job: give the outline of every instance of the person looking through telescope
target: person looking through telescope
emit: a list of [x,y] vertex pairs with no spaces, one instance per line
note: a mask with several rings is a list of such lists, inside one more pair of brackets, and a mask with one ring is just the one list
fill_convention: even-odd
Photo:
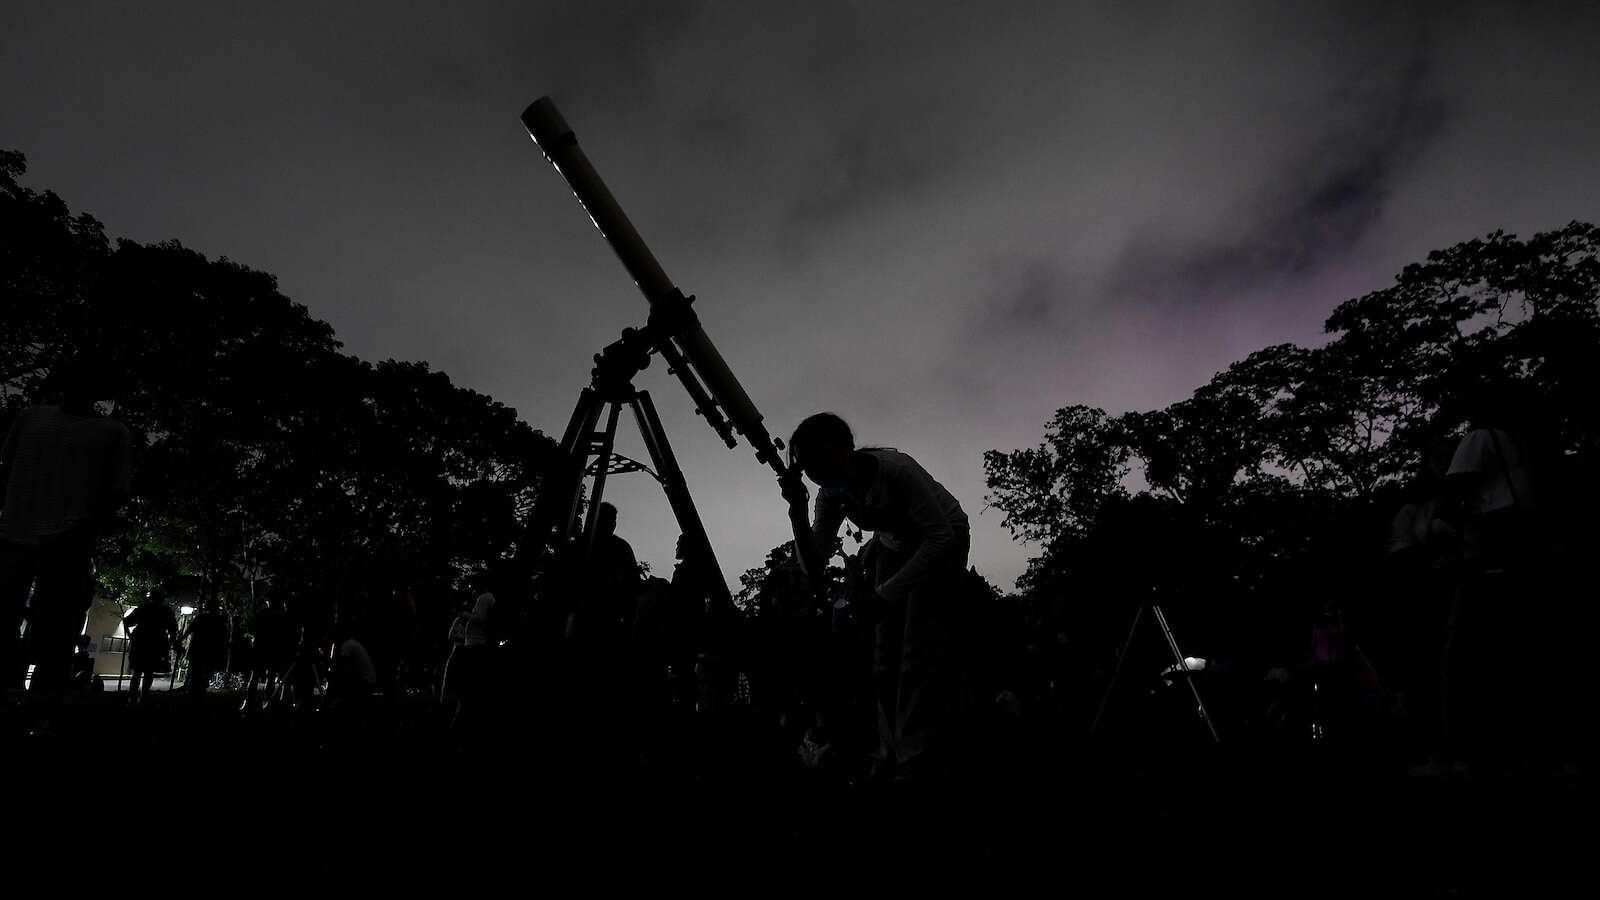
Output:
[[[788,508],[799,562],[814,583],[821,580],[844,519],[876,535],[879,551],[872,583],[881,602],[875,629],[874,678],[878,701],[879,746],[873,757],[869,781],[922,788],[945,781],[951,774],[951,737],[961,694],[954,651],[955,618],[970,542],[969,520],[957,500],[910,455],[888,448],[856,448],[849,425],[833,413],[818,413],[802,421],[791,437],[789,474],[779,479]],[[808,492],[801,473],[818,486],[813,517],[807,518]]]

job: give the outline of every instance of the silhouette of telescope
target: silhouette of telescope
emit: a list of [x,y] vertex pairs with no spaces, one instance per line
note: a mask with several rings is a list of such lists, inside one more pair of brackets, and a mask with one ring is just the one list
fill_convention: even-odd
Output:
[[541,97],[526,108],[520,119],[548,161],[557,169],[651,306],[651,330],[656,332],[655,346],[695,400],[697,408],[730,447],[737,446],[718,407],[756,451],[757,458],[772,467],[780,476],[788,472],[757,409],[689,307],[692,297],[685,297],[669,278],[578,144],[577,137],[549,97]]

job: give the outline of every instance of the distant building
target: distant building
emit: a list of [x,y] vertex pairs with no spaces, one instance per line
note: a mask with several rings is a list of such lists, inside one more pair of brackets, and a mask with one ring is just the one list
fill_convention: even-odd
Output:
[[92,602],[87,615],[83,633],[90,637],[89,653],[94,657],[94,674],[104,676],[116,676],[125,672],[128,637],[122,621],[124,612],[133,608],[108,598],[96,596]]

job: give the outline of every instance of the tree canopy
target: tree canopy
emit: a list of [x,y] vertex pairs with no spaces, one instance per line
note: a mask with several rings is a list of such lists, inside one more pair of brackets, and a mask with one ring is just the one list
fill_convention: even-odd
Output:
[[1575,222],[1524,240],[1500,231],[1429,254],[1425,262],[1406,266],[1392,285],[1340,304],[1325,322],[1329,340],[1320,346],[1271,345],[1226,368],[1186,398],[1160,410],[1114,413],[1083,406],[1063,407],[1050,419],[1038,447],[985,453],[987,502],[1000,510],[1011,533],[1042,548],[1019,583],[1024,592],[1097,594],[1128,590],[1133,582],[1220,599],[1255,590],[1284,592],[1291,572],[1302,585],[1305,572],[1336,560],[1375,559],[1392,508],[1426,452],[1462,433],[1474,398],[1493,385],[1516,385],[1526,407],[1518,413],[1524,426],[1539,431],[1568,508],[1579,509],[1595,499],[1600,426],[1594,402],[1600,359],[1600,228]]
[[326,607],[333,598],[405,587],[433,593],[465,588],[490,565],[512,556],[556,444],[499,402],[455,384],[423,363],[363,361],[344,353],[331,327],[279,292],[274,277],[224,258],[212,260],[173,241],[151,244],[108,238],[98,220],[71,212],[55,194],[25,188],[23,155],[0,152],[0,287],[5,295],[0,337],[0,428],[25,405],[50,400],[49,372],[70,354],[87,352],[111,364],[119,379],[116,414],[135,434],[133,492],[120,530],[109,539],[98,574],[103,592],[126,599],[140,595],[154,583],[185,575],[197,579],[207,594],[236,600],[265,585],[311,597]]

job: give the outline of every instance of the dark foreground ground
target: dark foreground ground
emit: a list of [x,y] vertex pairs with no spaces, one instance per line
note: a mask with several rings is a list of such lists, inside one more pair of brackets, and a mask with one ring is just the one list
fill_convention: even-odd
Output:
[[106,693],[75,698],[52,736],[26,735],[31,717],[13,694],[3,712],[7,885],[49,884],[66,891],[253,893],[267,887],[317,895],[337,890],[488,893],[608,894],[613,887],[642,886],[659,895],[732,888],[757,896],[815,888],[844,891],[931,881],[951,894],[974,878],[993,886],[1035,884],[1057,896],[1459,897],[1588,895],[1592,887],[1596,792],[1588,778],[1426,782],[1340,749],[1213,750],[1189,740],[1100,742],[1033,737],[986,762],[973,784],[947,795],[922,798],[867,797],[804,771],[758,741],[722,739],[720,758],[696,778],[678,770],[648,773],[588,746],[574,728],[524,717],[490,741],[464,748],[452,740],[438,711],[418,702],[364,721],[238,714],[227,696],[214,694],[198,710],[166,696],[135,709]]

